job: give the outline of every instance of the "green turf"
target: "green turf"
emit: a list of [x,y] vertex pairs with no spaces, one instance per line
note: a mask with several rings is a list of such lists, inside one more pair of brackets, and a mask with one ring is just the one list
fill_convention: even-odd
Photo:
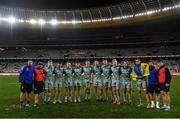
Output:
[[[180,117],[180,77],[173,77],[171,88],[171,103],[172,107],[171,111],[167,112],[162,111],[164,110],[152,109],[146,109],[144,104],[144,107],[136,107],[137,103],[138,99],[137,99],[135,83],[133,83],[133,104],[130,105],[126,104],[118,105],[114,105],[109,102],[96,102],[94,96],[90,102],[83,102],[76,104],[70,103],[72,104],[65,104],[65,103],[58,105],[52,105],[54,104],[46,105],[42,105],[38,108],[33,108],[35,107],[20,109],[19,106],[19,85],[17,81],[17,77],[15,76],[0,76],[0,117],[32,117],[40,117],[44,118],[49,117],[97,117],[101,118],[106,117],[112,118],[112,117],[116,118],[117,117],[159,117],[163,118],[164,117]],[[82,96],[83,98],[83,91],[84,93],[83,89]]]

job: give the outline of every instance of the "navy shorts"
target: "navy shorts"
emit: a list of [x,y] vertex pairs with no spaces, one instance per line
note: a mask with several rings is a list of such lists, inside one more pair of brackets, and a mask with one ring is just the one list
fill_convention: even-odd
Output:
[[44,82],[40,81],[42,82],[35,82],[34,85],[34,92],[35,94],[39,94],[43,92],[44,90]]
[[33,89],[33,87],[32,89],[33,84],[29,84],[25,82],[22,82],[21,85],[21,90],[20,88],[21,92],[25,93],[28,92],[26,93],[31,93]]
[[169,92],[170,88],[170,86],[166,86],[165,84],[159,84],[158,86],[160,91]]
[[148,93],[154,94],[153,93],[159,94],[160,93],[158,85],[156,85],[148,84]]

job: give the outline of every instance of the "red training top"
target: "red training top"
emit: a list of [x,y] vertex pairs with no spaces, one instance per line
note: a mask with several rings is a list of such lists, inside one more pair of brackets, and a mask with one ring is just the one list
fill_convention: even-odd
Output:
[[159,69],[159,74],[158,76],[159,80],[160,85],[161,84],[165,83],[166,76],[165,71],[165,67],[163,67]]
[[40,82],[44,80],[45,74],[44,73],[44,69],[42,68],[35,68],[34,71],[34,79],[36,82]]

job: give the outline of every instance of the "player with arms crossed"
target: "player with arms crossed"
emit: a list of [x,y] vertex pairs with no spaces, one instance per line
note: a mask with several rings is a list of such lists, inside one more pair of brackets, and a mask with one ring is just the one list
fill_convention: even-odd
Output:
[[92,80],[93,75],[92,72],[92,68],[90,64],[90,61],[88,60],[86,61],[85,62],[85,66],[83,68],[83,74],[82,74],[84,78],[85,88],[85,101],[86,101],[90,100],[91,96],[90,89],[91,89],[91,85],[90,84]]
[[65,90],[65,101],[63,102],[67,103],[68,101],[71,102],[72,102],[72,93],[73,79],[73,72],[74,74],[72,66],[70,62],[68,62],[67,61],[66,66],[64,69],[64,76],[65,74],[64,78]]
[[94,78],[93,76],[94,81],[93,79],[94,83],[95,91],[96,100],[98,101],[102,101],[102,97],[103,93],[102,84],[101,75],[102,73],[101,68],[99,63],[100,62],[96,60],[95,59],[93,68],[93,72]]
[[58,103],[62,103],[62,102],[60,98],[62,85],[63,71],[63,65],[60,63],[58,63],[54,70],[55,77],[54,84],[55,92],[54,103],[53,101],[54,104]]
[[129,105],[130,104],[132,103],[131,92],[131,74],[132,70],[128,63],[128,61],[124,61],[123,60],[122,65],[120,68],[121,75],[120,76],[120,85],[122,86],[120,86],[122,90],[124,104],[125,103],[127,102],[126,97],[128,98]]

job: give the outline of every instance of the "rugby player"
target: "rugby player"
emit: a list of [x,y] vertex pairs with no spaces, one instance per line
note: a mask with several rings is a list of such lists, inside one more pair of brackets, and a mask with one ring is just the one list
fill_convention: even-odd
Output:
[[132,103],[131,92],[131,74],[132,70],[128,63],[128,61],[124,61],[123,60],[122,65],[120,68],[120,73],[121,71],[120,78],[120,85],[122,86],[120,86],[122,90],[123,100],[125,104],[127,101],[126,96],[128,99],[128,103],[130,104]]
[[95,94],[97,102],[98,101],[102,101],[103,90],[102,85],[101,75],[102,73],[101,68],[99,64],[99,61],[95,60],[94,62],[93,71],[93,75],[94,75],[93,79],[95,90]]
[[119,83],[120,77],[120,66],[119,68],[118,63],[116,59],[114,59],[112,60],[111,75],[111,82],[113,83],[111,83],[113,95],[113,100],[114,98],[113,103],[113,104],[117,104],[120,105],[120,100],[119,89],[119,85],[120,81]]
[[[138,107],[143,105],[142,100],[142,91],[146,92],[145,93],[146,99],[148,104],[149,104],[149,96],[147,92],[147,77],[149,74],[149,65],[146,63],[141,63],[141,60],[139,59],[135,59],[134,62],[135,64],[132,70],[132,78],[137,81],[137,87],[139,99],[139,102]],[[149,105],[147,105],[148,108]]]
[[60,98],[62,85],[63,71],[63,67],[62,63],[58,63],[54,70],[55,77],[54,84],[55,91],[55,95],[53,103],[55,104],[58,103],[62,103],[61,99]]
[[80,97],[80,90],[82,82],[82,68],[79,62],[76,62],[75,65],[74,70],[73,68],[74,72],[74,102],[76,103],[77,102],[81,102]]
[[91,91],[91,85],[90,85],[92,81],[93,76],[92,69],[91,65],[89,60],[88,60],[86,61],[85,62],[85,66],[83,68],[83,74],[82,74],[84,78],[85,88],[85,101],[86,101],[90,100],[91,96],[90,89]]
[[72,66],[70,62],[67,62],[66,65],[66,67],[65,67],[63,72],[65,76],[64,77],[65,91],[65,101],[63,102],[67,103],[68,101],[71,102],[72,102],[72,93],[73,79],[73,72],[74,74]]
[[44,67],[45,73],[44,86],[45,90],[44,95],[44,102],[48,104],[51,102],[51,92],[53,85],[53,76],[54,70],[53,61],[51,60],[49,60],[46,67]]
[[102,70],[103,82],[105,89],[105,99],[108,100],[108,91],[110,90],[111,92],[111,78],[110,80],[111,76],[111,65],[109,65],[107,59],[103,59],[102,63],[103,61],[103,63],[101,67]]

